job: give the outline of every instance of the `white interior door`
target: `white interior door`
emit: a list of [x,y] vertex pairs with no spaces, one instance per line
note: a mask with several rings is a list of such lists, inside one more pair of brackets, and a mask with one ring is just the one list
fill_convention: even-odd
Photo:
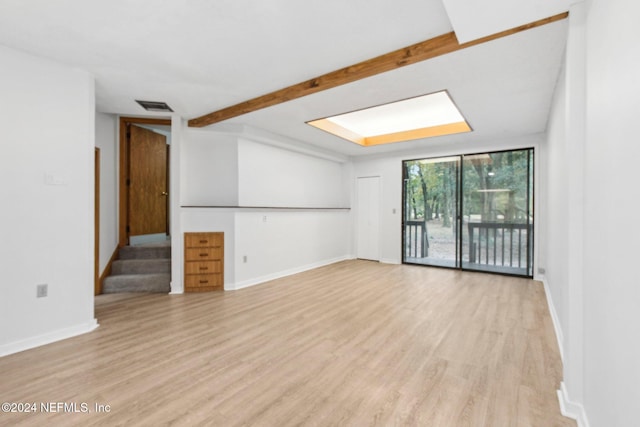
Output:
[[357,179],[357,258],[380,261],[379,238],[380,189],[380,177],[363,177]]

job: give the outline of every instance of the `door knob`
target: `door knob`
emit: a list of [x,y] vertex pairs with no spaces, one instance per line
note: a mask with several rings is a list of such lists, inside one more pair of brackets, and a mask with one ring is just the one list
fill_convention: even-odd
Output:
[[164,191],[160,194],[163,196],[168,196],[168,193]]

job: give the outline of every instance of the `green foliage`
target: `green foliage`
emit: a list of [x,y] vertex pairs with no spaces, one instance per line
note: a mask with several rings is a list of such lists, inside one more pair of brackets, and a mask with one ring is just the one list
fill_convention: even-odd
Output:
[[405,162],[405,193],[407,220],[431,220],[437,218],[443,218],[443,225],[449,227],[451,223],[451,218],[454,214],[452,207],[452,201],[454,201],[457,183],[457,161],[427,162],[418,160]]
[[[526,221],[526,215],[532,213],[533,193],[533,150],[526,149],[463,157],[462,165],[463,193],[463,214],[468,220],[518,222]],[[451,221],[455,216],[459,162],[450,158],[441,161],[437,159],[405,161],[405,212],[408,220],[431,220],[441,218],[445,227],[451,226]]]

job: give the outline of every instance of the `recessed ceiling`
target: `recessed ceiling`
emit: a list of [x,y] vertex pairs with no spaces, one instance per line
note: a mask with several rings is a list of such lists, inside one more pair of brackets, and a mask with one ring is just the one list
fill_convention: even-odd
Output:
[[[448,32],[482,24],[450,20],[442,0],[324,0],[320,6],[293,0],[205,0],[158,2],[154,0],[88,2],[84,0],[0,0],[0,44],[87,70],[95,77],[97,111],[127,115],[140,115],[140,109],[134,99],[164,100],[178,115],[190,119]],[[225,121],[220,126],[242,124],[290,137],[310,145],[349,155],[364,155],[371,151],[307,126],[306,121],[432,92],[447,88],[475,130],[458,137],[448,136],[369,148],[377,152],[428,146],[435,140],[448,141],[457,138],[498,138],[544,131],[552,94],[559,71],[566,37],[566,20],[359,81]],[[522,0],[525,4],[553,3],[553,0]],[[489,0],[481,3],[491,10],[501,0]],[[509,17],[516,12],[504,10]]]
[[[244,124],[293,138],[311,145],[353,156],[369,155],[401,150],[426,149],[437,144],[444,145],[463,141],[483,141],[529,135],[545,131],[553,93],[560,69],[566,35],[566,20],[555,23],[406,67],[238,117],[210,126],[211,129],[224,128],[225,124]],[[420,94],[438,91],[446,87],[474,131],[469,133],[370,147],[362,147],[306,125],[307,121],[348,111],[355,111],[373,105],[382,104]]]
[[440,91],[433,93],[414,97],[368,108],[311,121],[307,124],[363,146],[370,146],[472,131],[470,127],[454,103],[447,91]]

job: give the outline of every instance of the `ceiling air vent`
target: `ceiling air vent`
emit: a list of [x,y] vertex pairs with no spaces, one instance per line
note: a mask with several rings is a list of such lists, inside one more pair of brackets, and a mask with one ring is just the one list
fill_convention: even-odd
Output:
[[137,103],[142,106],[145,110],[149,111],[162,112],[173,112],[173,110],[164,102],[148,101],[136,100]]

